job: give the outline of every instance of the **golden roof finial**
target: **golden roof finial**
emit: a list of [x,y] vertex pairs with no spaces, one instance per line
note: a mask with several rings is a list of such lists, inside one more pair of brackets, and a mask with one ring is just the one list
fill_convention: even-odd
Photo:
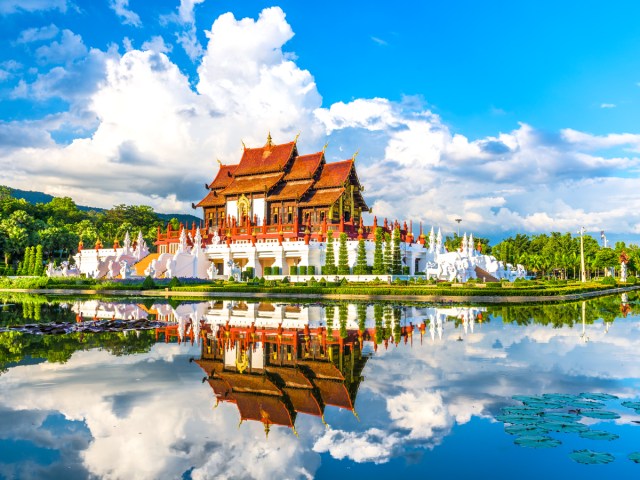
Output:
[[265,146],[271,147],[273,145],[272,140],[272,138],[269,130],[268,134],[267,141]]
[[264,426],[265,436],[268,440],[268,436],[270,431],[270,424],[268,423],[264,423]]
[[322,150],[323,154],[325,152],[328,146],[328,142],[329,144],[328,140],[323,147]]
[[299,137],[301,133],[302,132],[298,132],[296,136],[295,135],[294,143],[297,143]]
[[359,154],[359,150],[357,150],[353,155],[352,160],[355,161],[358,154]]
[[222,163],[220,159],[216,159],[220,167],[222,167]]
[[242,143],[243,150],[246,150],[246,146],[243,140],[241,140],[241,145]]

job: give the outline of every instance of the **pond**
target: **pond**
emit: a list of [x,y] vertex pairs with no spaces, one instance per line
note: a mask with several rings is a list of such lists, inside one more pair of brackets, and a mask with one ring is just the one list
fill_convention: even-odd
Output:
[[12,295],[0,296],[0,478],[340,478],[347,475],[385,478],[399,473],[427,478],[542,478],[577,475],[584,478],[638,478],[640,474],[640,297],[632,293],[581,302],[520,306],[401,303],[296,303],[237,300],[190,301],[113,298],[92,299]]

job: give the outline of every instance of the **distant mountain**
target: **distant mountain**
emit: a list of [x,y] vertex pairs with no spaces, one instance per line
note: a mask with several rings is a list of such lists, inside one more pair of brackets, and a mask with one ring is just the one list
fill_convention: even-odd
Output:
[[[23,199],[32,204],[43,203],[48,203],[55,197],[51,195],[42,192],[21,190],[8,187],[11,191],[11,194],[14,198]],[[173,218],[177,218],[179,222],[189,227],[195,222],[197,226],[203,220],[193,215],[174,213],[161,213],[155,212],[161,220],[167,222]],[[85,211],[105,212],[104,208],[77,205],[78,209]]]

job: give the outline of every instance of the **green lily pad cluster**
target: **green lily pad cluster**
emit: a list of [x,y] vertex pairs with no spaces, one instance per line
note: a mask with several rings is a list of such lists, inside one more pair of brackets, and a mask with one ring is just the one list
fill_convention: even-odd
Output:
[[[561,445],[561,441],[549,435],[553,433],[575,433],[584,439],[600,441],[613,441],[619,438],[617,434],[601,430],[592,429],[580,420],[591,419],[608,421],[620,418],[620,414],[605,409],[606,403],[620,399],[612,394],[598,393],[582,393],[578,395],[558,393],[549,393],[537,396],[527,395],[516,395],[511,397],[522,404],[504,407],[501,414],[496,416],[496,420],[503,422],[505,432],[516,437],[514,441],[517,446],[532,448],[553,448]],[[613,454],[585,449],[573,451],[569,456],[572,460],[584,464],[606,464],[615,460]],[[620,404],[640,414],[640,401],[625,401]],[[629,460],[640,464],[640,452],[635,452],[628,455]]]

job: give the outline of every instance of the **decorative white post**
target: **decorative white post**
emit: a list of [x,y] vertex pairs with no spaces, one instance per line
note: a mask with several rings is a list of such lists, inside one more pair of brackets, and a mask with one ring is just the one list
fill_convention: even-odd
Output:
[[581,265],[581,280],[583,283],[586,282],[586,272],[585,265],[584,248],[584,244],[583,237],[586,230],[585,227],[581,227],[579,231],[580,235],[580,243]]

